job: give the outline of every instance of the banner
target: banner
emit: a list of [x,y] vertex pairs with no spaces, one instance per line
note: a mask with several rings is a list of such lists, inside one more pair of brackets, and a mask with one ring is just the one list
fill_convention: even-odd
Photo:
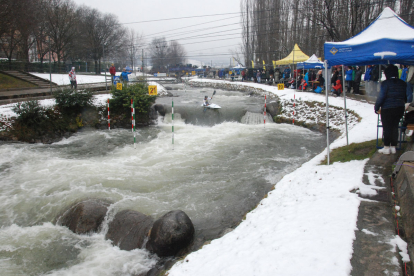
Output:
[[263,59],[263,69],[266,70],[265,61]]
[[252,61],[252,68],[254,68],[254,61],[252,59],[251,63]]

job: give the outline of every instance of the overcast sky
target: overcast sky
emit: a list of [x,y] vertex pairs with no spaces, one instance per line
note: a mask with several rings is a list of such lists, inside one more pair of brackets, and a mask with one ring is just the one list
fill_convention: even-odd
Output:
[[[125,23],[140,22],[141,23],[125,24],[124,26],[134,29],[145,37],[146,44],[144,48],[150,47],[151,40],[155,37],[165,37],[167,41],[172,40],[176,40],[186,49],[187,55],[189,60],[203,61],[209,64],[212,62],[217,65],[223,63],[228,66],[231,58],[230,51],[236,52],[241,41],[240,8],[240,0],[210,0],[204,1],[196,0],[192,1],[176,0],[149,0],[145,1],[137,0],[124,0],[120,1],[108,0],[73,0],[78,5],[84,5],[95,8],[104,13],[112,13],[116,15],[121,23]],[[173,18],[179,18],[181,19],[167,20]]]

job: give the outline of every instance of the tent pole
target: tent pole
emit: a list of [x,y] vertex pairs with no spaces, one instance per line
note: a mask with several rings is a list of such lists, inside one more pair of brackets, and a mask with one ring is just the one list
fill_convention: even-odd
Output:
[[325,60],[324,63],[325,71],[325,75],[326,97],[326,125],[327,143],[327,165],[330,165],[330,159],[329,134],[329,111],[328,88],[328,67],[327,60]]
[[[348,124],[347,120],[348,116],[347,114],[346,99],[346,91],[347,90],[343,89],[344,97],[344,107],[345,117],[346,131],[346,135],[347,145],[349,145],[348,134]],[[342,74],[343,84],[345,84],[344,65],[342,65]]]

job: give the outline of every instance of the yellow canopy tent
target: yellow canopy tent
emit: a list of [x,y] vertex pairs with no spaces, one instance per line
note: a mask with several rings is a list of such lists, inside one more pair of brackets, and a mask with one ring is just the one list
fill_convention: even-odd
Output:
[[290,54],[286,57],[282,59],[275,62],[277,66],[278,65],[282,65],[295,64],[299,62],[303,62],[309,59],[309,56],[308,56],[301,51],[301,50],[296,43],[294,46],[294,48]]

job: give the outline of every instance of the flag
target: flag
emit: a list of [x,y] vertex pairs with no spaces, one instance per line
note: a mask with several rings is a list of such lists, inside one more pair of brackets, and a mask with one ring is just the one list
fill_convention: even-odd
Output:
[[252,68],[254,68],[254,61],[252,59],[251,63],[252,61]]
[[263,59],[263,69],[266,70],[265,61]]

